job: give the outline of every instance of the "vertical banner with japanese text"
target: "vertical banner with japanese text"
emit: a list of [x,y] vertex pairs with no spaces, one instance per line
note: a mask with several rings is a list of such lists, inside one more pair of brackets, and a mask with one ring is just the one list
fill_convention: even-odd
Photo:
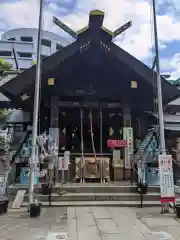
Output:
[[126,169],[130,169],[131,167],[131,161],[133,157],[134,148],[133,143],[133,128],[129,127],[124,127],[123,130],[123,139],[127,141],[127,146],[124,150],[125,167]]
[[58,155],[59,145],[59,128],[49,128],[49,136],[48,147],[49,151],[54,151],[55,155]]
[[159,167],[160,183],[161,201],[162,202],[170,202],[174,200],[175,199],[174,184],[173,171],[172,160],[172,156],[170,155],[159,155]]

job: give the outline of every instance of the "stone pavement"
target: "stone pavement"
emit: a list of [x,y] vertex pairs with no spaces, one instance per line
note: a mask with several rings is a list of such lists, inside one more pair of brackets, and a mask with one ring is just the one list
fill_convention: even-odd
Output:
[[67,224],[67,220],[66,209],[64,208],[58,208],[58,210],[55,208],[49,208],[45,209],[43,208],[41,213],[41,217],[36,219],[33,219],[28,216],[27,211],[26,209],[15,210],[11,210],[5,215],[0,216],[0,240],[18,240],[22,239],[31,240],[43,240],[47,238],[48,233],[59,232],[67,232],[66,228]]
[[[159,208],[145,208],[141,209],[133,208],[107,207],[79,207],[59,208],[52,207],[54,208],[43,208],[42,211],[41,217],[37,219],[30,219],[25,211],[12,210],[7,214],[3,216],[0,216],[0,240],[17,240],[26,238],[26,240],[54,240],[57,238],[47,238],[48,234],[63,232],[68,232],[68,240],[133,240],[180,240],[180,231],[179,229],[180,223],[174,219],[174,215],[161,216],[159,213]],[[163,239],[163,233],[158,233],[162,231],[172,234]],[[152,232],[158,232],[157,234]]]
[[142,221],[152,232],[165,232],[169,234],[173,237],[174,240],[180,240],[180,219],[178,219],[176,218],[174,213],[165,214],[161,215],[160,212],[160,208],[156,207],[157,208],[150,208],[136,209],[136,214],[138,219]]
[[150,230],[139,220],[136,217],[136,212],[131,208],[95,207],[76,207],[74,208],[68,208],[68,240],[126,240],[124,239],[131,240],[146,240],[144,239],[152,240],[156,239],[152,235]]

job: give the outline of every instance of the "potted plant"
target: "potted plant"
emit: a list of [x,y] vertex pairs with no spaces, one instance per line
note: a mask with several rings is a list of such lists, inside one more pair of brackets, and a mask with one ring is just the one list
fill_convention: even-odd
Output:
[[9,200],[4,198],[5,199],[1,199],[0,202],[0,214],[4,214],[7,213],[8,208]]
[[36,218],[40,216],[41,212],[41,210],[42,204],[36,200],[33,200],[35,201],[31,204],[30,205],[29,211],[30,213],[30,217],[32,218]]
[[180,204],[178,204],[175,206],[176,210],[176,214],[177,218],[180,218]]

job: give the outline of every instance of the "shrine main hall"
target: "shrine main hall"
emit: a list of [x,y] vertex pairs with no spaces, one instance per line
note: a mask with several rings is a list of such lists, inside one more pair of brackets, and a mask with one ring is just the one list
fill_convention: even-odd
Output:
[[[71,154],[71,165],[76,167],[71,167],[71,179],[80,178],[78,168],[82,155],[87,161],[88,166],[84,177],[88,179],[95,178],[99,178],[98,162],[103,158],[105,166],[103,178],[108,178],[115,181],[129,178],[130,163],[133,159],[141,143],[147,135],[149,130],[152,126],[157,125],[157,118],[153,115],[157,110],[157,96],[156,73],[150,68],[118,46],[113,41],[114,37],[118,35],[118,31],[112,32],[103,26],[104,13],[98,10],[90,12],[88,26],[75,33],[75,41],[42,61],[39,112],[39,125],[38,129],[39,133],[47,132],[51,129],[55,129],[59,137],[58,147],[60,156],[64,150],[69,150]],[[10,99],[14,108],[20,108],[30,113],[32,123],[33,106],[36,71],[36,64],[30,68],[18,75],[10,81],[1,86],[1,92]],[[176,99],[180,96],[180,91],[166,80],[162,77],[162,84],[163,106]],[[156,140],[158,146],[158,137]]]

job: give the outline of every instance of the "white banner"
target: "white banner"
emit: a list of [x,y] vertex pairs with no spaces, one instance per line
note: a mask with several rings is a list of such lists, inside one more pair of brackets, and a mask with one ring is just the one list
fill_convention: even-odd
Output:
[[62,170],[65,171],[69,169],[69,161],[67,157],[59,157],[59,165],[58,169],[62,171]]
[[54,150],[55,152],[57,151],[58,153],[59,145],[59,128],[49,128],[49,132],[48,147],[49,151]]
[[131,168],[131,162],[133,155],[134,150],[133,143],[133,128],[129,127],[124,127],[123,130],[123,139],[127,141],[127,146],[124,151],[125,151],[125,157],[124,155],[125,161],[125,168],[127,169]]
[[159,166],[160,184],[161,198],[170,198],[175,197],[174,186],[173,172],[172,161],[172,156],[170,155],[159,155]]
[[67,162],[65,163],[69,165],[70,163],[70,151],[65,151],[64,154],[64,161]]

